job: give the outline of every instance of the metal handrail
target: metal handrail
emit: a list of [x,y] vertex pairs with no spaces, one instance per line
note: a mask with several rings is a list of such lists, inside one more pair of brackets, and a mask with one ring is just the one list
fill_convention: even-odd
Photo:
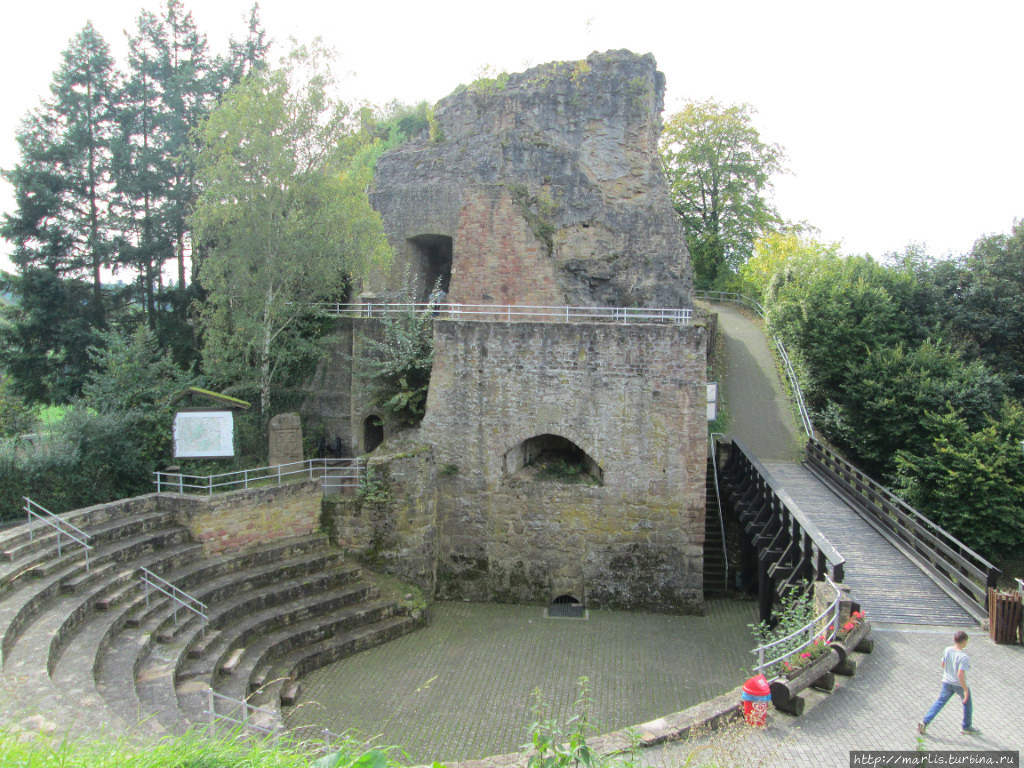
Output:
[[[151,587],[174,601],[178,606],[188,609],[197,615],[205,622],[208,618],[207,613],[208,605],[190,595],[143,566],[139,572],[140,577],[146,586],[146,605],[149,606],[150,589]],[[177,626],[178,607],[174,608],[174,621]]]
[[83,547],[85,552],[85,562],[86,570],[90,571],[89,552],[93,547],[91,543],[91,536],[79,528],[56,515],[27,497],[23,497],[25,504],[24,510],[27,514],[27,520],[30,540],[34,540],[34,529],[31,525],[33,516],[57,531],[57,543],[58,557],[62,557],[62,549],[61,536],[65,535]]
[[365,459],[359,458],[341,459],[307,459],[301,462],[242,470],[205,476],[184,474],[175,472],[154,472],[157,492],[200,493],[211,495],[216,491],[233,490],[271,482],[280,485],[285,478],[302,475],[312,479],[321,478],[323,488],[358,487],[365,472]]
[[[825,580],[833,589],[836,595],[833,601],[826,609],[807,624],[784,637],[769,643],[759,646],[751,652],[758,655],[758,664],[752,669],[756,673],[764,673],[765,670],[783,662],[814,644],[816,639],[824,638],[826,643],[833,641],[838,631],[838,622],[840,611],[841,593],[832,580],[826,576]],[[804,634],[808,636],[807,640],[798,647],[779,656],[765,661],[765,655],[769,649],[786,643]],[[826,627],[823,632],[818,629],[822,626]],[[770,679],[775,679],[782,675],[777,675]]]
[[564,322],[609,322],[626,324],[632,322],[653,322],[687,324],[691,321],[693,309],[687,308],[601,307],[558,306],[439,303],[368,303],[349,303],[317,304],[318,308],[331,315],[370,318],[410,312],[431,314],[448,319],[483,317],[504,321],[541,320]]
[[721,433],[709,433],[709,439],[713,470],[715,497],[718,512],[719,524],[721,533],[723,554],[725,573],[725,581],[727,589],[729,584],[729,565],[724,520],[724,515],[721,500],[721,495],[718,474],[718,470],[716,450],[716,438],[720,437],[724,439],[725,435]]
[[[264,726],[250,721],[250,712],[264,715],[272,720],[276,720],[278,714],[272,710],[251,705],[246,701],[233,698],[220,693],[209,687],[208,692],[208,711],[211,727],[219,721],[223,721],[255,730],[266,735],[276,733],[276,727]],[[215,705],[217,700],[223,701],[238,708],[241,712],[240,719],[218,712]]]
[[803,427],[807,436],[813,440],[815,436],[813,426],[808,409],[806,405],[798,379],[788,354],[781,340],[777,336],[773,336],[776,347],[783,362],[794,396]]

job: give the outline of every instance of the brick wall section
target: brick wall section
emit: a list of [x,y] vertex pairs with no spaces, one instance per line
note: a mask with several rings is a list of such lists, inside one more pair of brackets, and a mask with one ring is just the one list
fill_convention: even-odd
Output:
[[555,262],[548,256],[547,248],[531,229],[524,215],[507,190],[501,187],[478,187],[466,190],[454,247],[455,253],[472,255],[455,261],[448,297],[449,302],[472,304],[519,304],[561,307],[567,299],[558,286]]
[[245,549],[280,539],[311,534],[319,529],[322,493],[319,482],[315,480],[289,482],[280,486],[233,491],[207,496],[164,494],[159,497],[160,508],[173,510],[180,524],[188,528],[195,540],[203,544],[205,555],[210,556]]
[[[421,439],[433,445],[438,472],[437,589],[438,597],[545,602],[567,592],[595,606],[702,611],[703,532],[706,455],[706,344],[704,327],[479,323],[437,322],[434,370]],[[506,454],[527,439],[544,434],[560,435],[583,449],[603,470],[604,485],[590,486],[537,481],[522,473],[506,473]]]

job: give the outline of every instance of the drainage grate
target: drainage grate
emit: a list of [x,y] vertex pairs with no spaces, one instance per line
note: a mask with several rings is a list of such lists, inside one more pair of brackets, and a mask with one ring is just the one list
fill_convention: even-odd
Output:
[[570,595],[562,595],[554,600],[549,606],[545,614],[546,618],[574,618],[583,619],[587,618],[587,614],[584,604],[574,597]]

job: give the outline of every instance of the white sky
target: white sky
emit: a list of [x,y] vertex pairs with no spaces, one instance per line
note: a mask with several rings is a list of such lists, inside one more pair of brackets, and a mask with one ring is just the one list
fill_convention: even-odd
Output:
[[[619,0],[520,0],[511,3],[395,0],[326,3],[321,0],[261,0],[262,21],[281,53],[290,35],[305,43],[318,35],[340,52],[339,71],[348,71],[347,94],[373,103],[435,101],[478,76],[485,67],[513,72],[548,61],[581,59],[591,52],[622,48],[654,54],[667,79],[666,116],[691,98],[753,104],[762,139],[786,147],[792,175],[776,179],[776,204],[784,217],[818,226],[823,240],[843,242],[844,252],[880,255],[919,242],[934,256],[965,253],[981,235],[1010,231],[1015,218],[1024,218],[1024,153],[1021,146],[1024,106],[1022,97],[1024,4],[1021,0],[925,1],[891,0],[839,3],[822,0]],[[133,31],[140,9],[160,10],[160,0],[48,0],[6,4],[0,15],[0,167],[9,168],[19,161],[14,136],[21,118],[44,97],[69,41],[90,19],[123,63],[126,30]],[[185,1],[214,52],[225,52],[229,36],[243,37],[250,0]],[[0,211],[12,210],[9,184],[0,183]],[[0,267],[10,246],[0,240]]]

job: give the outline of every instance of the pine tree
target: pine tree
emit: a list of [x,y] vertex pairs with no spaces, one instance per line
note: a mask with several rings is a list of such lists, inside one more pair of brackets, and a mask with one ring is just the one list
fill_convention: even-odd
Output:
[[4,175],[15,186],[16,213],[7,215],[0,233],[16,245],[13,257],[17,265],[45,267],[67,276],[87,276],[93,285],[93,314],[99,324],[103,319],[102,270],[111,264],[115,238],[109,226],[112,186],[112,142],[116,132],[117,102],[117,78],[109,48],[90,23],[86,25],[63,54],[63,63],[51,84],[52,97],[27,117],[17,137],[21,152],[21,164]]

